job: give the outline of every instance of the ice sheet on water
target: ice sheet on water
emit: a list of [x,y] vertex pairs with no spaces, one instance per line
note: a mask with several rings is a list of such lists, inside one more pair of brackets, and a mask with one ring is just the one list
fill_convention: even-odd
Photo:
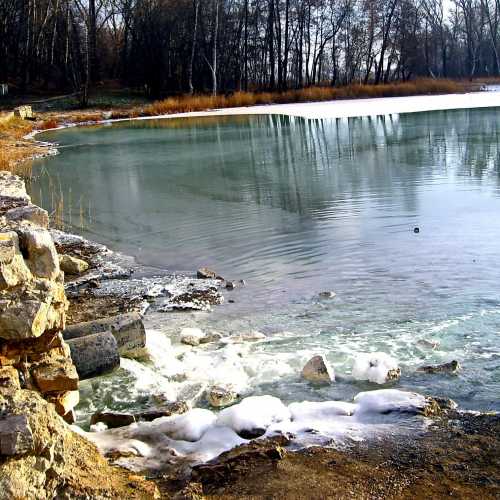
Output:
[[[277,398],[270,396],[254,396],[243,399],[240,403],[223,410],[217,415],[210,410],[194,409],[183,415],[159,418],[151,422],[138,422],[122,428],[84,434],[98,446],[103,453],[116,453],[130,456],[120,458],[119,463],[134,470],[155,469],[173,460],[182,460],[191,464],[207,461],[234,447],[247,442],[240,434],[258,429],[267,436],[278,434],[291,434],[298,443],[308,445],[318,439],[341,441],[351,439],[363,439],[381,432],[393,432],[399,425],[397,418],[388,424],[384,417],[388,412],[403,413],[418,413],[426,403],[425,398],[419,394],[391,389],[386,389],[360,393],[354,398],[354,402],[333,401],[292,403],[287,407]],[[372,418],[367,422],[366,415]]]

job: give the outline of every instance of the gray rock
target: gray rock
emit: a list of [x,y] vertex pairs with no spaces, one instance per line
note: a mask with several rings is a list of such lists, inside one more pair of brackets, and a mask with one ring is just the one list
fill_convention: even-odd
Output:
[[63,335],[64,339],[67,340],[84,337],[90,335],[110,331],[115,337],[120,355],[126,357],[132,357],[141,356],[145,354],[144,350],[146,345],[146,334],[143,322],[142,317],[139,313],[127,313],[107,318],[81,323],[69,326],[64,330]]
[[316,355],[307,362],[302,371],[302,376],[304,379],[314,383],[325,383],[329,384],[335,381],[335,377],[333,368],[331,368],[322,355]]
[[420,339],[417,343],[417,345],[424,348],[435,349],[439,347],[440,343],[439,341],[431,339]]
[[93,414],[90,421],[91,425],[95,425],[100,422],[105,424],[109,429],[126,426],[136,422],[143,421],[150,422],[158,418],[167,417],[174,415],[186,413],[189,409],[189,406],[183,401],[177,402],[167,402],[158,407],[155,407],[135,412],[113,412],[109,411],[101,412],[97,412]]
[[84,380],[108,373],[120,366],[120,357],[116,339],[110,331],[73,339],[67,341],[68,346],[70,347],[72,359],[81,380]]
[[31,452],[34,448],[34,444],[32,431],[29,425],[28,419],[26,415],[9,415],[1,419],[0,420],[0,455],[12,456],[21,455]]
[[27,221],[39,226],[47,230],[49,223],[49,217],[47,211],[35,205],[27,205],[8,210],[5,214],[6,219],[10,221]]
[[319,297],[324,299],[333,298],[336,296],[336,293],[332,291],[323,291],[319,293]]

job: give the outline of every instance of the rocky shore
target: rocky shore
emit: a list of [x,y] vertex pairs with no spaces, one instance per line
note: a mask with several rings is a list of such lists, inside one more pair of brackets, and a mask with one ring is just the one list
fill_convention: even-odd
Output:
[[[110,464],[127,454],[111,448],[105,459],[94,444],[70,427],[78,400],[79,377],[63,332],[81,324],[125,314],[141,314],[146,311],[207,310],[223,301],[217,276],[205,275],[196,277],[139,269],[125,257],[114,254],[103,246],[49,228],[49,216],[44,210],[31,204],[22,180],[6,172],[0,172],[0,439],[0,498],[216,498],[442,498],[449,495],[461,498],[498,498],[500,494],[499,416],[458,412],[442,402],[433,401],[421,411],[431,417],[430,425],[418,435],[379,438],[339,448],[335,442],[300,449],[289,434],[255,440],[242,444],[204,464],[197,465],[173,459],[170,466],[156,474],[153,481]],[[176,408],[164,405],[163,412],[149,411],[133,412],[117,423],[116,415],[96,414],[92,423],[121,428],[172,414],[184,413],[190,409],[180,402]],[[313,359],[304,369],[303,377],[323,383],[331,383],[336,376],[323,359]],[[239,396],[215,387],[211,395],[214,407],[225,406]],[[182,342],[196,347],[207,339],[198,332],[184,332]],[[422,367],[430,373],[443,367]],[[387,373],[396,376],[394,367],[388,365]],[[88,268],[79,268],[78,261],[86,263]]]
[[0,498],[52,498],[56,496],[75,497],[111,497],[115,495],[126,497],[150,497],[155,494],[155,488],[141,479],[111,468],[93,445],[71,430],[67,423],[74,420],[73,410],[79,400],[79,379],[68,348],[61,334],[65,326],[68,303],[64,288],[64,274],[60,268],[59,256],[48,228],[49,218],[44,210],[32,204],[21,179],[6,172],[0,172],[0,453]]

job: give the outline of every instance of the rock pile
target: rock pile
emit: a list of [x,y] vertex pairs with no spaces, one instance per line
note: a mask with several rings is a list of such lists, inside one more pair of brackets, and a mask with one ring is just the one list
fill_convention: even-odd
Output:
[[72,421],[72,409],[78,402],[78,377],[70,356],[69,350],[60,333],[64,327],[67,304],[64,289],[64,275],[59,268],[59,258],[48,229],[48,215],[44,210],[31,204],[23,183],[19,178],[6,172],[0,172],[0,368],[14,374],[13,379],[18,380],[21,388],[40,392],[44,398],[55,404],[57,410],[67,420]]
[[[22,180],[8,172],[0,172],[0,498],[108,498],[115,494],[119,497],[130,498],[131,480],[125,473],[115,470],[114,474],[94,445],[72,431],[60,417],[69,422],[73,421],[73,409],[79,402],[79,378],[71,357],[69,348],[62,337],[68,304],[64,287],[64,274],[60,268],[60,260],[48,228],[48,213],[37,206],[32,205]],[[141,494],[153,498],[156,494],[148,485],[131,481]]]

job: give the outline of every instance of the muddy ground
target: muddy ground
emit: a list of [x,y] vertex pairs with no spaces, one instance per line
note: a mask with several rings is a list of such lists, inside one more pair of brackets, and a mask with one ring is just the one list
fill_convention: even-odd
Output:
[[179,495],[185,498],[294,498],[313,499],[317,498],[354,499],[439,499],[443,498],[484,499],[500,498],[500,448],[499,444],[500,420],[498,416],[452,415],[436,422],[423,437],[354,444],[346,451],[315,447],[296,452],[285,451],[282,440],[244,446],[228,452],[212,463],[196,467],[190,480],[181,480],[173,474],[156,481],[164,497]]

